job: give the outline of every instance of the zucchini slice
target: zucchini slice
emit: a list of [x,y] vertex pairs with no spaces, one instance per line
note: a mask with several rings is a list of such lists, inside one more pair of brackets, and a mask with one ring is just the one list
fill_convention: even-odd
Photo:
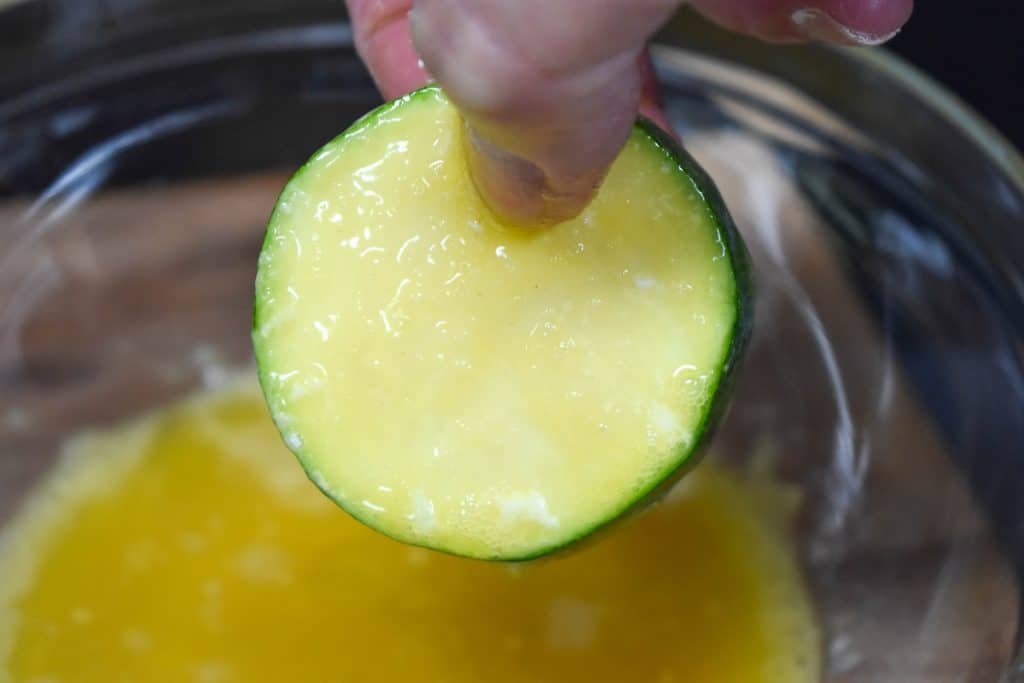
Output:
[[499,223],[476,193],[464,161],[461,117],[439,88],[428,87],[379,107],[319,151],[287,184],[270,219],[257,274],[253,338],[261,385],[281,436],[317,486],[353,516],[397,540],[469,557],[515,561],[543,555],[596,530],[687,470],[727,399],[727,386],[749,334],[752,310],[745,248],[713,184],[689,156],[651,124],[640,120],[591,205],[576,219],[534,232]]

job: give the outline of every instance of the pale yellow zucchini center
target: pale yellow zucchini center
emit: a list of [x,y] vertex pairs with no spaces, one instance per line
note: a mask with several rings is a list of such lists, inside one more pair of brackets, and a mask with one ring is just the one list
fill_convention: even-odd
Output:
[[546,229],[528,232],[499,225],[479,199],[466,170],[458,113],[436,92],[397,106],[319,153],[282,194],[261,260],[257,288],[260,302],[254,337],[272,410],[289,446],[300,454],[315,481],[357,517],[400,539],[478,556],[518,555],[569,541],[625,507],[678,463],[698,434],[727,351],[735,314],[733,273],[723,240],[701,196],[667,153],[636,130],[591,206],[577,219]]

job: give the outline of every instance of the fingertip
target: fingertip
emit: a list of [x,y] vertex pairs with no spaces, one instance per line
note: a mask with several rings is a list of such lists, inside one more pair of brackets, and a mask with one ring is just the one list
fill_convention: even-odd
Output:
[[430,78],[413,44],[410,33],[408,14],[411,7],[411,0],[347,0],[357,50],[368,68],[384,99],[393,99],[427,84]]
[[880,11],[854,13],[849,10],[857,4],[847,5],[828,3],[822,3],[825,7],[804,7],[793,11],[790,15],[789,19],[793,29],[800,38],[810,41],[855,46],[876,46],[886,42],[896,35],[909,15],[899,11],[897,6],[905,4],[909,7],[909,3],[890,3],[885,5],[886,10]]
[[560,223],[579,214],[592,199],[600,180],[575,184],[571,189],[559,191],[553,188],[541,168],[492,144],[477,134],[467,124],[464,144],[471,179],[484,202],[502,223],[522,228],[538,228]]
[[820,0],[820,2],[810,3],[816,7],[820,5],[819,9],[845,29],[857,35],[864,35],[876,40],[895,35],[909,19],[913,11],[913,0],[858,0],[854,2],[839,0]]
[[876,45],[886,41],[897,33],[909,18],[913,9],[913,0],[763,0],[757,3],[746,0],[692,0],[692,5],[704,15],[731,30],[756,36],[765,40],[784,43],[816,41],[850,45]]

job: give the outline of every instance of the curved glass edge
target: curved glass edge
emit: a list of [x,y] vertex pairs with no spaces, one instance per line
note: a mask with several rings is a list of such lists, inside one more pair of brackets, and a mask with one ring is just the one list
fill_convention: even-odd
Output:
[[963,131],[1001,168],[1020,190],[1024,193],[1024,158],[1012,143],[994,126],[967,103],[933,78],[886,48],[864,48],[829,46],[828,49],[844,53],[854,60],[859,60],[869,67],[882,72],[905,85],[908,90],[937,111]]

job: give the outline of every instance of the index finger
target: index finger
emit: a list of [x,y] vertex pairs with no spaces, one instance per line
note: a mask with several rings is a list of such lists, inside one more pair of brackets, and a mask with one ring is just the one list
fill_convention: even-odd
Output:
[[385,99],[393,99],[427,84],[430,78],[412,42],[408,16],[413,0],[346,0],[353,29],[356,49],[367,66]]

